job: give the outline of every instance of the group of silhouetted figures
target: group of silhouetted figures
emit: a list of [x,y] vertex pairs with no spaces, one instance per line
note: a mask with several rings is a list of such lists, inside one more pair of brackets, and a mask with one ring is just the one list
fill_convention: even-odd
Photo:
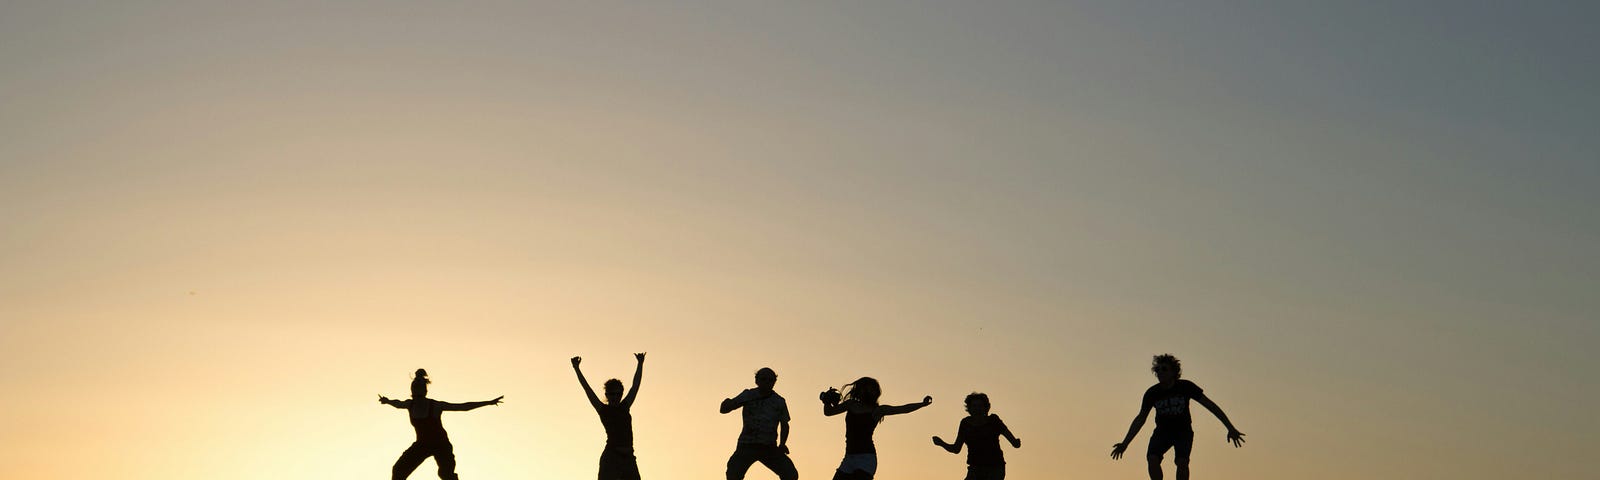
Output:
[[[1188,404],[1191,399],[1213,413],[1228,428],[1227,441],[1239,448],[1245,435],[1237,430],[1221,409],[1192,382],[1180,379],[1181,363],[1169,353],[1153,357],[1152,370],[1160,382],[1145,391],[1139,411],[1122,442],[1115,444],[1110,457],[1119,459],[1153,410],[1157,421],[1147,452],[1150,478],[1162,480],[1161,460],[1168,450],[1173,450],[1177,479],[1188,480],[1189,455],[1194,441]],[[778,377],[771,368],[762,368],[755,372],[755,386],[721,402],[720,410],[723,414],[742,409],[743,427],[726,469],[727,480],[741,480],[752,465],[758,461],[783,480],[797,480],[798,474],[787,449],[790,416],[785,399],[773,390]],[[932,403],[931,395],[918,402],[899,405],[880,405],[881,386],[875,378],[863,377],[840,389],[830,388],[819,395],[825,416],[845,415],[845,454],[832,479],[837,480],[872,480],[878,468],[872,435],[883,417],[914,412]],[[427,457],[434,457],[441,479],[456,480],[454,451],[440,420],[443,411],[465,411],[502,402],[503,396],[492,400],[457,404],[427,398],[427,372],[419,368],[411,384],[411,400],[395,400],[379,396],[380,403],[407,410],[417,439],[393,465],[392,479],[406,479]],[[631,409],[642,379],[645,353],[636,353],[638,364],[626,397],[620,380],[612,379],[604,382],[604,402],[596,395],[580,369],[581,356],[570,359],[577,378],[608,435],[598,466],[598,480],[637,480],[641,478],[634,454]],[[964,401],[969,416],[962,419],[953,443],[934,435],[932,443],[954,454],[968,446],[968,480],[1000,480],[1005,478],[1005,460],[998,440],[1003,437],[1016,449],[1022,444],[997,415],[990,414],[990,400],[984,393],[971,393]]]

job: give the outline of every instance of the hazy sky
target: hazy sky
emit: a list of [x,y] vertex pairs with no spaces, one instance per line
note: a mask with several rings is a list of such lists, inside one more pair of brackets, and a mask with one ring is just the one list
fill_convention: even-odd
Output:
[[[739,431],[739,415],[717,415],[718,402],[750,386],[753,370],[771,365],[794,413],[793,453],[803,478],[828,478],[843,452],[843,419],[822,416],[814,394],[867,374],[880,379],[891,404],[935,397],[933,406],[879,427],[880,480],[960,478],[965,463],[927,440],[955,433],[964,394],[983,390],[1025,445],[1006,452],[1012,479],[1144,479],[1142,455],[1108,459],[1138,407],[1151,355],[1171,351],[1248,436],[1245,449],[1226,447],[1222,425],[1196,408],[1195,478],[1596,478],[1597,431],[1600,205],[1600,8],[1586,2],[726,2],[420,3],[408,2],[6,2],[0,9],[0,378],[0,478],[382,478],[413,436],[403,413],[375,403],[378,394],[404,398],[414,368],[433,372],[433,397],[456,402],[507,396],[505,405],[445,416],[464,478],[592,478],[604,436],[566,360],[583,354],[589,379],[628,378],[634,351],[651,352],[634,414],[639,463],[646,479],[718,479]],[[411,478],[433,478],[431,461]]]

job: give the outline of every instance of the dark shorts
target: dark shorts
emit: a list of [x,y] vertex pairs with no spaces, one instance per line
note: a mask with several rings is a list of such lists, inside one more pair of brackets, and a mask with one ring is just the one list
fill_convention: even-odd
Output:
[[782,480],[792,480],[798,477],[796,467],[788,455],[775,445],[747,444],[738,444],[736,450],[728,460],[726,474],[727,480],[742,480],[754,462],[759,462],[769,469]]
[[607,450],[602,453],[599,463],[598,480],[640,480],[640,475],[635,456],[632,451],[612,450]]
[[1193,444],[1193,431],[1168,431],[1156,430],[1150,440],[1147,456],[1158,459],[1162,457],[1168,449],[1174,449],[1174,459],[1187,460],[1190,456]]
[[1005,464],[999,464],[997,465],[969,465],[965,480],[1003,480],[1005,477]]

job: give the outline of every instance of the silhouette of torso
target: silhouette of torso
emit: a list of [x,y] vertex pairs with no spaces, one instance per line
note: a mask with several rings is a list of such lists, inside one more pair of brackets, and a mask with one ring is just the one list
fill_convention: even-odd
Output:
[[872,438],[875,429],[878,423],[877,418],[872,412],[872,408],[866,408],[864,413],[857,413],[854,408],[846,412],[845,422],[846,426],[846,454],[855,454],[876,453]]
[[631,429],[631,414],[626,406],[603,404],[595,408],[607,434],[606,450],[631,451],[633,446],[633,437]]
[[409,408],[409,420],[416,433],[416,443],[448,443],[448,437],[443,427],[441,418],[442,410],[435,400],[423,398],[414,400]]
[[1004,430],[1004,424],[997,415],[992,414],[980,419],[974,418],[969,416],[961,421],[958,434],[965,442],[969,449],[967,461],[968,465],[1001,465],[1005,463],[999,440],[1001,434]]
[[1170,388],[1164,388],[1158,383],[1147,390],[1143,398],[1143,409],[1154,409],[1156,413],[1155,423],[1157,431],[1192,431],[1189,405],[1189,400],[1201,394],[1203,390],[1191,381],[1180,379]]
[[[790,417],[785,398],[774,392],[767,397],[749,401],[742,406],[742,412],[743,428],[739,437],[737,443],[772,445],[776,444],[778,440],[776,429],[780,423],[789,421]],[[760,395],[759,391],[753,389],[743,394],[754,395]]]

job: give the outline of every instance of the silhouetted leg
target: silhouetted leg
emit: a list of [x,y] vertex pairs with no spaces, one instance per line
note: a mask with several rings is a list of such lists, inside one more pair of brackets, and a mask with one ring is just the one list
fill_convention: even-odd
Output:
[[1167,432],[1158,430],[1152,434],[1147,452],[1147,458],[1149,474],[1151,480],[1162,480],[1164,476],[1160,464],[1166,451],[1170,449],[1174,446],[1174,436]]
[[447,443],[434,449],[434,458],[437,464],[439,477],[443,480],[458,480],[458,476],[455,472],[456,462],[453,453],[453,445]]
[[1192,451],[1193,439],[1193,432],[1191,431],[1183,435],[1177,436],[1174,446],[1174,456],[1176,476],[1176,480],[1188,480],[1189,474],[1190,452]]
[[602,453],[598,475],[599,480],[640,480],[640,475],[637,465],[636,459],[631,452],[618,452],[608,451]]
[[771,470],[782,480],[797,480],[798,476],[797,470],[791,459],[779,449],[771,446],[766,446],[758,460],[766,467]]
[[392,471],[392,480],[405,480],[429,455],[427,449],[417,443],[413,443],[409,448],[405,450],[393,466]]
[[613,466],[608,457],[610,453],[602,453],[599,463],[597,475],[598,480],[615,480],[619,478],[613,470]]
[[726,480],[743,480],[750,466],[757,460],[752,449],[753,445],[743,444],[739,444],[734,452],[730,457],[727,464],[726,475]]
[[969,466],[967,475],[965,480],[1003,480],[1005,476],[1005,468],[1003,464],[1000,465],[979,465]]

